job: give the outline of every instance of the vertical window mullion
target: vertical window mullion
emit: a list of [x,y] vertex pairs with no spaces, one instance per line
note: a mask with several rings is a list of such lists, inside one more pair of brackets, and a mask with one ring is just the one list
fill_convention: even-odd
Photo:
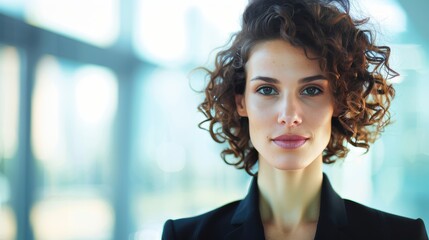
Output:
[[14,172],[14,179],[12,182],[14,191],[12,191],[13,196],[14,207],[17,214],[17,240],[33,240],[34,238],[33,229],[31,225],[30,218],[31,209],[34,198],[35,182],[35,164],[31,144],[31,106],[34,81],[35,66],[38,57],[34,47],[29,46],[26,49],[25,55],[23,59],[23,68],[22,66],[21,71],[19,126],[19,141],[16,165]]

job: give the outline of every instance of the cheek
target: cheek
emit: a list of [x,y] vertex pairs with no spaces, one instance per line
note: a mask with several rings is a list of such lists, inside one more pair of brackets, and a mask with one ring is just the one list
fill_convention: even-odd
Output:
[[273,123],[274,125],[276,119],[272,117],[275,116],[275,111],[271,104],[271,106],[265,102],[259,101],[253,101],[252,104],[247,104],[247,113],[249,124],[249,131],[251,140],[254,145],[258,146],[267,139],[272,129]]
[[268,107],[264,107],[266,108],[254,108],[248,109],[248,115],[250,132],[259,133],[270,131],[276,122],[275,113],[272,108]]
[[269,101],[259,98],[261,97],[255,96],[248,96],[246,99],[247,113],[249,118],[249,122],[252,122],[257,123],[261,121],[265,121],[271,117],[275,114],[275,110],[273,101]]
[[333,108],[331,107],[326,107],[324,108],[322,107],[318,109],[313,109],[313,111],[309,111],[309,113],[307,116],[307,122],[312,128],[317,130],[319,132],[327,135],[330,136],[331,130],[331,124],[333,113]]

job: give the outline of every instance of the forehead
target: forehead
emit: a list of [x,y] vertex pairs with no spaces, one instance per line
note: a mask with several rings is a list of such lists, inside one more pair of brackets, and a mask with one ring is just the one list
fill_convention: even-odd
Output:
[[[293,46],[286,41],[279,39],[274,40],[269,40],[261,42],[255,45],[250,52],[248,60],[246,64],[246,73],[252,75],[252,74],[275,75],[297,75],[320,74],[322,73],[318,60],[311,60],[309,57],[314,57],[311,52],[308,52],[309,58],[307,57],[303,48]],[[297,77],[304,77],[302,76],[294,76]]]

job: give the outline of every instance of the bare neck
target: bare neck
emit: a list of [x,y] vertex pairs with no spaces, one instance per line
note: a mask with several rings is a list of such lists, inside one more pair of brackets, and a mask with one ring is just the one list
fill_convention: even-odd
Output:
[[292,230],[301,224],[316,223],[318,219],[320,210],[320,201],[321,187],[323,178],[322,169],[322,161],[321,156],[304,169],[291,171],[285,170],[280,170],[273,168],[262,161],[259,162],[258,185],[260,193],[260,209],[262,221],[282,228]]

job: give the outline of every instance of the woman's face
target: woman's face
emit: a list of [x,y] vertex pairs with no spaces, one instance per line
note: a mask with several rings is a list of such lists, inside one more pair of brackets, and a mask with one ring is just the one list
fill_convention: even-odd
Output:
[[257,44],[252,50],[246,66],[246,86],[244,95],[236,95],[237,112],[243,117],[248,117],[251,142],[258,152],[260,164],[267,164],[277,169],[286,170],[296,170],[305,168],[314,161],[322,161],[322,153],[330,140],[331,128],[331,120],[334,111],[333,100],[328,81],[321,69],[317,60],[309,60],[306,56],[303,49],[294,47],[284,40],[269,40]]

